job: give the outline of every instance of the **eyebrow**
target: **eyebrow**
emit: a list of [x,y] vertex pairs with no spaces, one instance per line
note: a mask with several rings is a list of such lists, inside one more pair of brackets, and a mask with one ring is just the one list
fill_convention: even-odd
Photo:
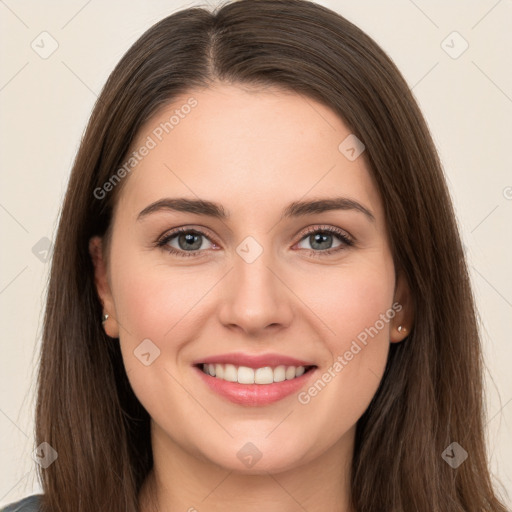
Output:
[[[230,215],[221,204],[205,200],[182,198],[165,198],[157,201],[144,208],[138,215],[137,220],[141,220],[151,214],[156,212],[168,210],[202,215],[223,220],[229,219]],[[350,210],[359,212],[365,215],[370,222],[375,222],[375,216],[370,210],[355,200],[343,197],[337,197],[333,198],[327,198],[305,201],[297,201],[290,203],[283,211],[281,219],[317,214],[334,210]]]

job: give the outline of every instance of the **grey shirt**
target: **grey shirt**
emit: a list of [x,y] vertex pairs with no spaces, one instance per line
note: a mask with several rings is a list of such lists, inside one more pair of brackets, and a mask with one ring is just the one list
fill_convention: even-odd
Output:
[[1,509],[0,508],[0,512],[40,512],[40,497],[43,494],[35,494],[17,501],[10,504]]

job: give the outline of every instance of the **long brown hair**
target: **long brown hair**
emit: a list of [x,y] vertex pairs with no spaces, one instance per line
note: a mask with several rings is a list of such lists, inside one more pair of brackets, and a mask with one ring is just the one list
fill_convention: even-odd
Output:
[[[76,157],[59,221],[49,282],[39,374],[36,419],[36,443],[48,442],[58,452],[58,459],[46,469],[38,468],[44,494],[42,502],[44,512],[137,512],[138,493],[153,464],[150,437],[150,417],[133,393],[125,372],[119,344],[107,336],[101,326],[102,307],[96,292],[88,246],[91,236],[106,234],[122,183],[100,199],[97,192],[124,163],[130,145],[142,124],[164,104],[195,87],[207,87],[219,81],[260,86],[278,86],[316,100],[333,109],[366,147],[366,155],[383,202],[396,271],[404,274],[414,298],[415,324],[406,341],[391,345],[386,370],[376,395],[358,423],[351,476],[353,506],[357,511],[444,512],[507,511],[494,492],[488,466],[485,443],[481,349],[473,296],[455,217],[441,165],[425,121],[402,75],[381,48],[356,26],[333,11],[306,0],[241,0],[220,6],[212,12],[202,8],[184,9],[155,24],[129,49],[110,76],[96,104]],[[452,442],[460,443],[469,456],[456,470],[441,455]]]

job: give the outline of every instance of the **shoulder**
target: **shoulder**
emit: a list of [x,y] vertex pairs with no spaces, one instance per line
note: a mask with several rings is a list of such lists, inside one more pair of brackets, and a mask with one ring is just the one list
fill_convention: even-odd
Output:
[[9,504],[0,509],[0,512],[39,512],[40,508],[40,498],[43,494],[35,494]]

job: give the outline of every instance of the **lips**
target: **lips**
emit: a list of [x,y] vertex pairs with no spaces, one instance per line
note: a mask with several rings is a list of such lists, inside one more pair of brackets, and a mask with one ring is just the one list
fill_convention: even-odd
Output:
[[[248,406],[264,406],[280,400],[298,391],[314,378],[318,366],[309,361],[278,354],[270,354],[255,355],[239,353],[232,353],[208,357],[194,362],[195,371],[201,381],[209,387],[211,391],[236,404]],[[256,383],[245,383],[230,381],[205,373],[204,368],[218,368],[223,365],[221,371],[225,372],[228,366],[238,367],[238,372],[244,366],[243,373],[256,373],[261,371],[269,373],[273,369],[280,367],[281,373],[285,367],[288,372],[291,368],[296,373],[296,377],[288,376],[278,382],[260,384]],[[278,370],[274,370],[274,380],[276,374]]]
[[240,353],[229,353],[211,356],[193,362],[193,366],[199,366],[203,364],[231,364],[237,366],[243,366],[255,369],[264,367],[291,366],[299,367],[302,366],[307,367],[312,366],[316,366],[314,362],[303,360],[288,356],[274,353],[262,354],[257,355]]

